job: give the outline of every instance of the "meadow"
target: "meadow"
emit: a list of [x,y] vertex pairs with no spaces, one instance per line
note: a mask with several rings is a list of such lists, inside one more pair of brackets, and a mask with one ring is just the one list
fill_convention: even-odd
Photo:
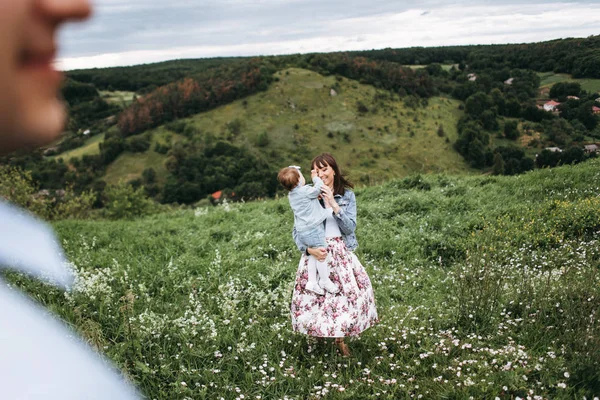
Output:
[[[456,129],[457,122],[464,112],[459,109],[460,101],[443,97],[432,97],[425,106],[417,99],[415,104],[407,104],[411,99],[401,99],[387,91],[341,77],[324,76],[312,71],[296,68],[289,68],[275,73],[277,81],[271,84],[268,90],[194,116],[181,120],[190,132],[187,136],[193,140],[223,140],[248,149],[276,167],[296,163],[305,167],[316,153],[329,152],[340,154],[340,162],[352,169],[358,182],[368,184],[381,183],[388,179],[418,173],[444,172],[461,173],[474,171],[452,147],[458,136]],[[151,136],[152,146],[148,151],[141,153],[123,153],[109,166],[105,179],[109,183],[139,178],[145,168],[154,168],[160,178],[168,175],[165,165],[166,157],[154,152],[155,142],[171,146],[183,137],[164,125],[143,134]],[[365,105],[363,112],[358,110],[358,103]],[[337,91],[333,97],[330,91],[332,86]],[[441,125],[444,134],[438,133]]]
[[148,399],[568,399],[592,399],[600,396],[600,214],[599,159],[582,164],[532,172],[517,177],[430,175],[416,175],[357,190],[359,258],[367,268],[374,287],[380,323],[349,343],[353,355],[343,359],[331,341],[320,341],[291,332],[289,306],[299,255],[291,240],[292,217],[286,198],[179,210],[128,221],[61,221],[53,224],[78,276],[74,291],[65,293],[17,274],[9,274],[8,279],[65,320],[97,350],[107,355]]
[[580,84],[582,89],[591,92],[600,92],[600,79],[583,78],[579,79],[572,78],[570,74],[559,73],[549,72],[538,73],[541,79],[540,89],[547,88],[551,88],[555,83],[562,82],[576,82]]

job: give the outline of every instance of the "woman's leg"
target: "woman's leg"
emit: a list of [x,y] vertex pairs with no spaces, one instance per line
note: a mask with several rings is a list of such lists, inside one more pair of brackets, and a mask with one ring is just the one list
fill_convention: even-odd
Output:
[[336,337],[335,342],[339,350],[343,357],[349,357],[351,354],[348,346],[345,342],[345,341],[343,337],[341,338],[337,338]]

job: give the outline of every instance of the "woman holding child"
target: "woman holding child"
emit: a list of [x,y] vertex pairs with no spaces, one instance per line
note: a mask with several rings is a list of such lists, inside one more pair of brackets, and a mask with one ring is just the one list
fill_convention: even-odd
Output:
[[[357,336],[365,330],[377,323],[378,319],[371,282],[364,268],[353,251],[359,246],[355,235],[356,221],[356,199],[352,190],[353,186],[340,172],[337,162],[332,155],[324,153],[312,160],[311,168],[319,179],[313,178],[316,187],[320,187],[320,203],[327,213],[324,220],[325,248],[306,246],[295,225],[293,233],[294,239],[302,254],[296,278],[291,307],[292,326],[294,330],[311,336],[336,338],[336,342],[343,356],[351,355],[344,338],[348,336]],[[320,276],[319,283],[324,290],[313,289],[309,283],[312,274],[311,261],[313,257],[318,261],[326,261],[329,276],[324,278]],[[334,288],[327,287],[329,281],[334,283]],[[298,220],[295,215],[296,225]]]

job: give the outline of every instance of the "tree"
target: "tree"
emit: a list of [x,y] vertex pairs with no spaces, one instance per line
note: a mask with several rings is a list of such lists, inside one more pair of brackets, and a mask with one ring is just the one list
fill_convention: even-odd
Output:
[[468,154],[468,158],[470,161],[472,166],[476,168],[481,168],[485,166],[486,162],[485,152],[485,148],[483,144],[477,138],[469,144]]
[[576,82],[559,82],[554,84],[550,90],[549,95],[552,98],[558,98],[562,100],[568,96],[580,96],[581,92],[581,87],[580,83]]
[[483,92],[477,92],[469,97],[466,101],[465,110],[466,113],[475,118],[480,117],[483,112],[487,110],[489,111],[494,105],[492,98],[488,95]]
[[504,127],[504,134],[506,138],[511,140],[515,140],[519,137],[518,122],[516,121],[506,121]]
[[547,121],[544,125],[544,131],[548,138],[553,142],[558,145],[563,145],[567,143],[574,132],[574,130],[570,123],[566,120],[562,118],[557,118],[551,121]]
[[581,162],[586,159],[585,153],[582,147],[577,146],[573,146],[561,153],[561,164],[576,164]]
[[551,168],[556,166],[560,163],[561,154],[557,152],[553,152],[549,150],[545,149],[538,154],[535,161],[535,165],[539,168],[549,167]]
[[105,213],[108,218],[113,219],[129,219],[147,214],[153,209],[153,202],[145,196],[143,186],[135,190],[131,185],[122,183],[118,185],[106,187],[105,192],[106,202]]
[[504,161],[502,156],[500,153],[496,152],[495,154],[494,152],[494,160],[493,169],[492,171],[494,175],[503,175],[504,173]]
[[445,136],[445,132],[442,124],[440,124],[438,128],[437,133],[439,137],[443,137]]
[[497,120],[495,111],[493,109],[489,109],[482,112],[479,118],[482,123],[483,128],[489,131],[495,131],[499,129],[499,125]]

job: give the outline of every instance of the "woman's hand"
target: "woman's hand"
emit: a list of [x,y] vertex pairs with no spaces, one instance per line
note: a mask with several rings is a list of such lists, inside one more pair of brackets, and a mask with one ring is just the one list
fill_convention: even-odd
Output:
[[336,214],[338,213],[340,208],[334,198],[333,192],[331,188],[327,186],[323,186],[321,189],[322,195],[325,202],[326,207],[331,207],[334,213]]
[[310,255],[314,256],[318,261],[325,261],[327,254],[327,252],[325,248],[308,248],[307,251]]

